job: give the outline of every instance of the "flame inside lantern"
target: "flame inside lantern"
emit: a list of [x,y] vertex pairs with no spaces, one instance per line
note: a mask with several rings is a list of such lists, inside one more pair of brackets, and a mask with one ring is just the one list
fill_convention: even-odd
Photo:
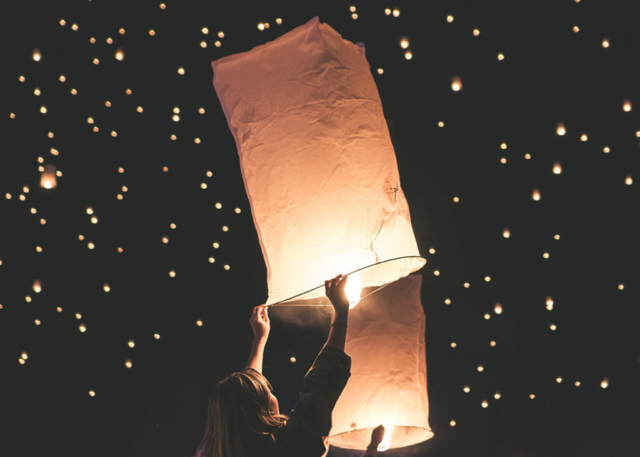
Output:
[[345,292],[350,305],[349,308],[351,309],[355,307],[358,303],[360,301],[362,288],[362,281],[360,276],[357,272],[353,273],[347,277],[347,283],[345,287]]
[[395,426],[389,425],[384,425],[384,435],[382,440],[378,446],[377,450],[380,452],[386,451],[390,448],[391,442],[392,431],[394,427]]

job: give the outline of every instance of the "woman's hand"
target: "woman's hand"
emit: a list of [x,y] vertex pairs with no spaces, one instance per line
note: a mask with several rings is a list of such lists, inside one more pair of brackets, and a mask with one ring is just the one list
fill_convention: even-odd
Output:
[[267,309],[267,306],[263,304],[259,306],[254,307],[250,320],[250,323],[254,333],[255,339],[262,339],[266,340],[268,338],[270,330],[270,322]]
[[383,439],[384,438],[385,430],[383,425],[376,427],[372,432],[370,446],[374,446],[377,448]]
[[331,280],[325,281],[325,289],[326,295],[330,300],[335,310],[336,314],[349,310],[349,302],[345,292],[345,288],[347,281],[347,277],[343,277],[341,274]]

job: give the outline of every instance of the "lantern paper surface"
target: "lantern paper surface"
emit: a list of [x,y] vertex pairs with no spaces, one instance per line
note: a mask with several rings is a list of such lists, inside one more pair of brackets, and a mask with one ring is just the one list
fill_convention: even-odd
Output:
[[413,445],[430,439],[433,435],[428,422],[429,408],[427,393],[426,353],[425,342],[425,317],[420,298],[422,276],[412,275],[396,282],[363,299],[359,305],[350,311],[349,322],[345,350],[352,358],[351,376],[333,411],[329,443],[334,446],[364,450],[369,445],[372,430],[379,425],[392,426],[390,448],[395,448]]
[[324,297],[324,281],[340,273],[344,274],[381,262],[385,263],[362,272],[362,287],[379,286],[405,276],[422,267],[427,260],[415,257],[385,262],[396,257],[420,256],[411,224],[408,205],[401,188],[397,164],[378,92],[362,47],[345,40],[333,28],[316,18],[270,42],[243,53],[228,56],[213,62],[215,88],[237,146],[243,178],[268,272],[269,305],[308,291],[298,299]]

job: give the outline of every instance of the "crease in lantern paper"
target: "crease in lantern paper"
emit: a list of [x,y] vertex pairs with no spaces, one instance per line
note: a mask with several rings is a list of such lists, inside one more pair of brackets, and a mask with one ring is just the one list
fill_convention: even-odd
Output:
[[395,187],[390,189],[394,191],[394,200],[393,205],[391,209],[385,218],[382,222],[377,232],[374,236],[370,244],[370,248],[371,252],[375,255],[375,263],[379,263],[379,257],[373,246],[376,240],[380,234],[385,224],[389,221],[391,216],[395,211],[397,204],[399,187]]

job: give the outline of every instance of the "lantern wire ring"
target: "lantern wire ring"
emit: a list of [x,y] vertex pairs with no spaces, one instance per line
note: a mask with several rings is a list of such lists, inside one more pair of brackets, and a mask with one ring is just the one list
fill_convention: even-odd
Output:
[[[281,306],[334,306],[330,304],[285,304],[284,302],[291,300],[295,298],[306,294],[323,286],[321,285],[304,292],[283,300],[274,304],[268,305],[266,307]],[[411,258],[417,258],[422,259],[426,261],[422,256],[402,256],[375,263],[358,269],[351,272],[345,276],[347,277],[352,274],[356,273],[365,269],[371,268],[384,263],[397,260]],[[361,300],[369,296],[396,281],[396,280],[384,284],[366,295],[363,296],[359,299]]]

